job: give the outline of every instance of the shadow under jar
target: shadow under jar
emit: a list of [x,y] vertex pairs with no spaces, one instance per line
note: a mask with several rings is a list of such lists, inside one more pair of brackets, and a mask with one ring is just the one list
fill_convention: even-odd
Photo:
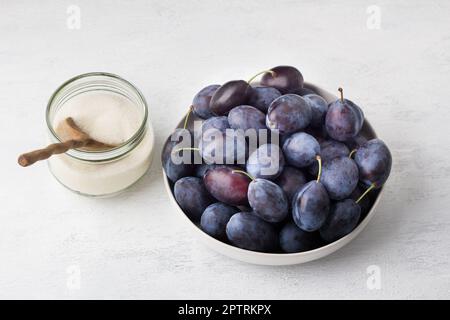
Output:
[[[94,139],[101,141],[102,133],[102,127],[119,142],[113,148],[105,150],[94,150],[72,149],[63,154],[51,156],[48,161],[49,169],[58,181],[69,189],[77,193],[89,196],[111,196],[119,193],[129,187],[145,174],[151,164],[154,141],[154,136],[152,128],[148,121],[148,108],[144,97],[136,87],[127,81],[115,75],[107,73],[86,73],[73,78],[61,85],[51,97],[47,106],[46,119],[50,143],[62,142],[58,135],[58,124],[67,117],[73,117],[76,123],[85,131],[92,136],[88,129],[95,127],[96,133],[100,138],[93,136]],[[87,122],[91,128],[84,128],[82,120],[90,117],[90,111],[93,117],[100,117]],[[123,142],[119,140],[122,136],[126,137]]]

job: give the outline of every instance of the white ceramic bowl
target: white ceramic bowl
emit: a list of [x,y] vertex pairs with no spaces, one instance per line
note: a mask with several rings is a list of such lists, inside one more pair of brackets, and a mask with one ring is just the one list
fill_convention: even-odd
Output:
[[[177,214],[200,240],[203,243],[212,249],[226,256],[245,262],[262,265],[290,265],[299,264],[318,259],[326,256],[338,250],[353,240],[366,226],[375,214],[375,210],[382,194],[383,189],[382,187],[374,200],[371,208],[366,216],[352,232],[344,237],[332,243],[313,250],[297,253],[264,253],[247,250],[236,247],[217,240],[201,230],[197,225],[190,220],[179,206],[174,197],[170,183],[163,169],[164,181],[169,197],[173,203]],[[338,97],[312,84],[305,83],[305,88],[310,88],[329,102],[335,101]],[[366,118],[361,132],[367,137],[375,139],[376,135]],[[183,126],[184,120],[183,118],[178,125],[179,129]],[[189,122],[192,126],[193,116]]]

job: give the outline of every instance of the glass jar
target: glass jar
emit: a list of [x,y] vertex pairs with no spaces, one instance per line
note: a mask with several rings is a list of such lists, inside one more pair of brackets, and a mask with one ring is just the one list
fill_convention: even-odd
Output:
[[139,128],[128,140],[113,148],[105,151],[90,151],[78,149],[72,149],[63,154],[51,156],[48,161],[49,169],[58,181],[71,190],[77,193],[90,196],[109,196],[114,195],[124,190],[133,184],[146,173],[151,163],[154,140],[153,128],[148,123],[148,108],[144,97],[134,85],[116,75],[105,73],[87,73],[75,77],[62,84],[51,97],[47,105],[46,118],[50,143],[62,142],[57,133],[55,120],[59,113],[63,112],[69,101],[78,96],[93,93],[120,95],[120,99],[126,98],[127,105],[131,105],[137,110],[136,117],[140,120]]

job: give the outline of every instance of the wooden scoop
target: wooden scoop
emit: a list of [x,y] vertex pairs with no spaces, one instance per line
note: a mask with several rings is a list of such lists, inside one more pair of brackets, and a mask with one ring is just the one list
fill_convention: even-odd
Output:
[[56,129],[56,131],[60,139],[65,142],[51,144],[44,149],[40,149],[23,154],[19,156],[18,161],[19,165],[26,167],[38,161],[48,159],[51,155],[64,153],[70,149],[78,149],[82,148],[91,151],[99,151],[111,149],[117,146],[114,145],[106,144],[93,139],[86,133],[82,131],[71,117],[67,117],[64,121],[60,123]]

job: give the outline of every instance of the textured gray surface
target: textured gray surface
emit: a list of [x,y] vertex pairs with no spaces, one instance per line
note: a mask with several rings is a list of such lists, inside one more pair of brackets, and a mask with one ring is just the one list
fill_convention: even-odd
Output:
[[[450,185],[449,97],[450,69],[450,2],[446,1],[280,1],[190,1],[75,1],[81,10],[81,29],[71,31],[66,25],[68,2],[0,0],[0,142],[2,146],[0,161],[0,298],[288,298],[450,298],[450,292]],[[381,138],[391,147],[394,159],[392,175],[376,216],[359,237],[345,248],[324,259],[303,265],[287,267],[260,267],[237,262],[217,254],[200,245],[176,216],[164,189],[158,157],[162,142],[188,107],[194,94],[207,84],[248,77],[260,70],[279,64],[291,64],[299,67],[307,80],[331,91],[343,85],[347,96],[360,104]],[[96,200],[78,196],[62,188],[52,177],[43,163],[27,169],[19,168],[14,161],[20,152],[45,143],[44,107],[50,95],[59,84],[75,74],[100,70],[116,73],[135,83],[149,100],[151,117],[157,136],[157,147],[154,164],[144,179],[123,195],[112,199]],[[381,30],[367,28],[367,6],[377,4],[381,10]],[[369,289],[367,268],[372,265],[380,267],[381,289]],[[71,270],[80,270],[80,287],[72,282]]]

